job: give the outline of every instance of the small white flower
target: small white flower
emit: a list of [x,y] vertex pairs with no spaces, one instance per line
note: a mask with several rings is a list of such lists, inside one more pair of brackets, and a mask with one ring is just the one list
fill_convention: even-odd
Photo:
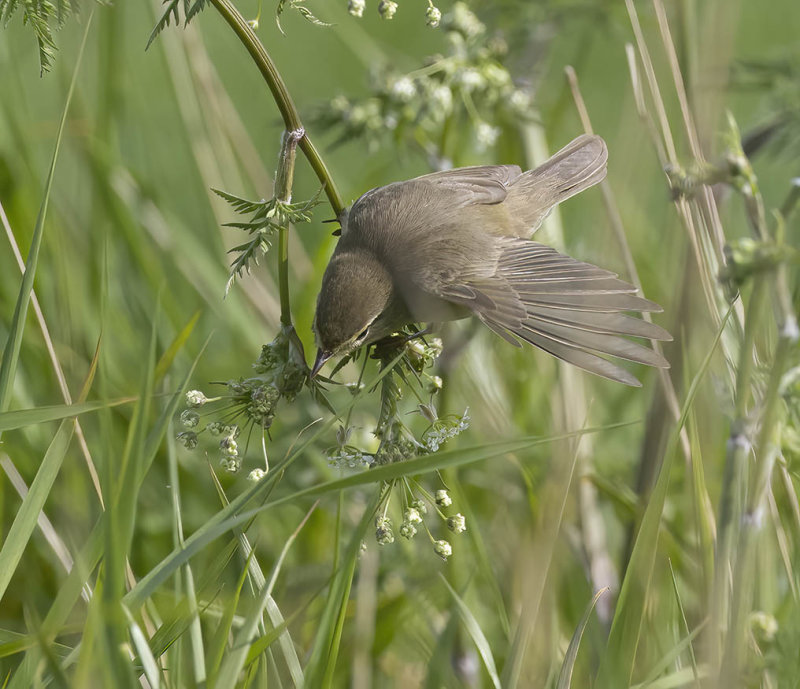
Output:
[[462,514],[458,513],[456,515],[451,517],[447,519],[447,526],[452,532],[457,533],[463,533],[466,529],[465,518]]
[[500,133],[500,129],[481,121],[476,128],[476,141],[477,145],[480,150],[485,150],[494,145],[499,137]]
[[451,20],[453,28],[469,38],[474,37],[485,31],[485,26],[469,8],[462,2],[458,2],[453,6]]
[[398,8],[398,3],[391,0],[381,0],[379,4],[378,9],[379,13],[383,19],[389,20],[393,18]]
[[237,457],[229,457],[223,456],[220,460],[220,466],[226,471],[230,473],[237,473],[241,467],[241,460]]
[[395,80],[392,84],[390,90],[393,97],[399,101],[404,102],[410,101],[416,94],[416,88],[412,79],[406,76],[404,76]]
[[266,474],[265,470],[258,468],[251,471],[248,475],[247,479],[251,482],[257,482],[261,480]]
[[466,68],[457,73],[456,80],[465,91],[470,91],[482,87],[485,82],[484,78],[479,71],[473,68]]
[[185,397],[187,405],[191,408],[197,408],[202,406],[209,401],[206,397],[201,391],[197,390],[192,390],[187,392]]
[[518,89],[513,91],[509,99],[509,105],[511,109],[520,114],[530,114],[531,99],[530,94],[523,90]]
[[447,490],[442,489],[435,491],[435,500],[436,504],[440,507],[447,507],[452,504],[452,500]]
[[191,431],[184,431],[177,434],[176,438],[186,449],[192,450],[196,448],[198,440],[197,434]]
[[492,63],[487,63],[482,70],[482,74],[487,83],[495,87],[503,87],[509,85],[511,82],[511,78],[509,72],[504,68],[499,65]]
[[392,530],[391,521],[388,517],[380,516],[376,520],[376,528],[375,537],[379,545],[384,545],[394,543],[394,535]]
[[238,456],[238,447],[236,442],[233,438],[228,436],[224,438],[220,441],[220,447],[225,457],[234,458]]
[[366,4],[365,0],[349,0],[348,5],[348,11],[353,17],[361,18],[363,14]]
[[452,547],[448,541],[442,540],[435,540],[434,543],[434,550],[442,559],[446,561],[448,557],[452,556]]
[[423,522],[422,517],[417,509],[413,507],[410,507],[405,510],[404,517],[404,521],[413,524],[417,524]]
[[432,28],[436,28],[439,26],[442,16],[441,10],[431,4],[426,11],[426,24]]
[[399,532],[400,536],[409,540],[413,538],[417,534],[417,530],[414,524],[404,521],[399,528]]
[[180,418],[182,425],[187,428],[194,428],[198,425],[200,417],[198,413],[191,409],[187,409],[181,413]]
[[773,641],[779,630],[779,626],[777,621],[773,615],[762,611],[754,611],[750,616],[750,624],[751,628],[760,641],[768,643]]
[[452,90],[447,85],[439,85],[431,91],[430,99],[432,108],[436,115],[447,115],[451,110],[453,102]]

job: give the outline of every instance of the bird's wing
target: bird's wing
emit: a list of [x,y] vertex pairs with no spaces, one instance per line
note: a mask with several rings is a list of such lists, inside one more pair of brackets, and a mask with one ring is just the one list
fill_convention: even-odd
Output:
[[467,167],[437,172],[421,176],[413,180],[430,184],[440,189],[457,193],[463,196],[463,205],[474,204],[496,204],[504,201],[508,193],[508,189],[522,174],[520,167],[513,165],[498,165],[496,166],[481,166]]
[[657,367],[668,367],[666,360],[656,352],[622,336],[629,336],[668,341],[672,337],[662,328],[646,321],[626,315],[626,311],[648,312],[661,310],[657,304],[636,295],[636,288],[620,279],[613,273],[573,259],[539,243],[518,239],[506,239],[493,276],[466,275],[450,284],[441,286],[437,291],[440,297],[469,308],[491,329],[516,345],[517,337],[561,359],[598,375],[630,385],[639,386],[639,381],[627,371],[601,355],[606,355]]
[[605,178],[608,153],[605,143],[601,137],[593,135],[580,135],[537,168],[526,172],[516,179],[509,190],[506,204],[510,217],[515,220],[515,233],[519,236],[529,236],[537,229],[553,207]]

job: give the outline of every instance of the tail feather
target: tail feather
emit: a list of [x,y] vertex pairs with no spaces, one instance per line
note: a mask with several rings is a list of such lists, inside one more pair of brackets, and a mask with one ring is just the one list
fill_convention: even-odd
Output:
[[605,143],[601,137],[592,135],[583,135],[578,137],[537,168],[526,172],[517,178],[509,188],[505,203],[512,217],[519,220],[520,236],[528,236],[534,232],[553,207],[581,191],[598,183],[605,177],[608,153]]

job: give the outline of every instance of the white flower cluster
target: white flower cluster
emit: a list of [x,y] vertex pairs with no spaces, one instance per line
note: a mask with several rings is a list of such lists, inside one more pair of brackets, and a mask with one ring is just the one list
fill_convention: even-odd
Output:
[[436,453],[442,444],[469,428],[470,420],[467,409],[461,417],[446,417],[436,420],[426,432],[422,435],[422,441],[427,451]]

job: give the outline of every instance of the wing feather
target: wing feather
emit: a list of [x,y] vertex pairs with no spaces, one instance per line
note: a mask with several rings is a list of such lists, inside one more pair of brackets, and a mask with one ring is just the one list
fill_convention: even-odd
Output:
[[605,357],[613,357],[660,368],[670,366],[660,353],[627,338],[634,337],[655,340],[671,340],[669,333],[659,326],[623,313],[627,311],[660,311],[658,304],[636,295],[637,289],[608,271],[561,254],[549,247],[525,239],[507,238],[503,242],[495,272],[492,276],[468,275],[440,290],[440,295],[470,308],[492,330],[511,342],[519,338],[561,359],[598,375],[630,385],[639,385],[635,377]]

